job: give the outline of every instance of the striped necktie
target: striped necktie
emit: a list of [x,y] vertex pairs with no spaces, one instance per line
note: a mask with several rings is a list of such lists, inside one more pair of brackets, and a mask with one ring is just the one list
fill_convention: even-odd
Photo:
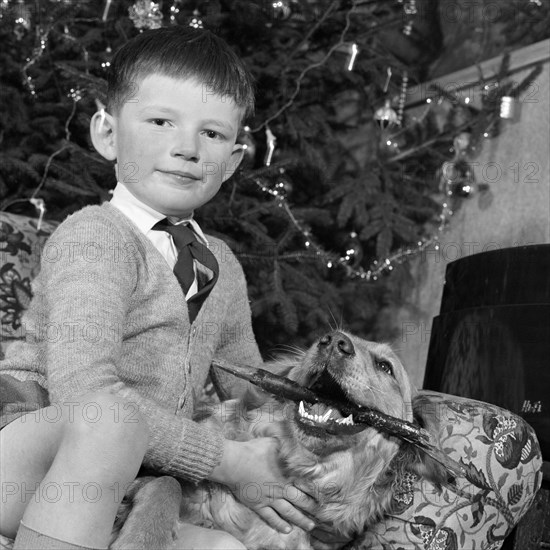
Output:
[[156,224],[152,229],[165,231],[171,235],[178,252],[177,260],[173,270],[185,295],[195,280],[194,259],[213,272],[213,277],[198,289],[198,292],[187,300],[189,312],[190,322],[194,321],[202,305],[217,281],[219,273],[219,265],[214,255],[206,246],[198,241],[192,229],[186,224],[172,225],[165,218]]

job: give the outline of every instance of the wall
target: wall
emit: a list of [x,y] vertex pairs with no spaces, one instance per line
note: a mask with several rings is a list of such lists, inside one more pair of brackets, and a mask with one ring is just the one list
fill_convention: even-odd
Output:
[[[490,185],[486,193],[476,193],[464,200],[440,238],[440,250],[420,253],[411,263],[414,282],[403,298],[403,304],[393,312],[393,321],[397,336],[393,343],[407,366],[414,382],[418,387],[422,387],[433,316],[438,316],[446,266],[451,261],[470,254],[493,249],[529,244],[550,243],[549,106],[550,101],[549,76],[550,41],[546,41],[533,47],[516,52],[514,64],[521,67],[510,78],[519,83],[530,71],[534,60],[544,58],[543,71],[536,81],[519,99],[518,121],[503,121],[502,132],[497,138],[484,140],[480,154],[473,160],[476,182]],[[437,80],[442,84],[446,82],[473,82],[463,71]],[[490,66],[498,68],[497,59],[485,63],[484,75]],[[422,93],[411,99],[411,103],[417,102]]]

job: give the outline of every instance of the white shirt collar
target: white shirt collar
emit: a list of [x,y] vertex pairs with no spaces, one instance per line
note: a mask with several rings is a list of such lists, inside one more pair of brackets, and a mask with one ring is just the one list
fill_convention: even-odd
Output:
[[[122,182],[118,182],[113,192],[110,203],[132,220],[145,235],[160,221],[166,218],[166,216],[157,211],[134,196]],[[203,243],[208,244],[207,240],[198,223],[191,216],[188,218],[180,218],[168,217],[168,220],[173,224],[177,225],[183,223],[188,223],[192,228]]]

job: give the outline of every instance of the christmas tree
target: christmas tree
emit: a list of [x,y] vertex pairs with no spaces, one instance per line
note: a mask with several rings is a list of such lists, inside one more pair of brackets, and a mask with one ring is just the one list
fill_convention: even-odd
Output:
[[[434,90],[422,116],[410,120],[404,110],[409,85],[422,82],[440,47],[437,3],[411,0],[375,1],[282,0],[270,2],[227,1],[191,2],[180,0],[157,3],[147,0],[39,0],[0,0],[0,31],[3,47],[0,56],[1,100],[0,209],[32,215],[45,208],[47,218],[58,220],[86,205],[108,200],[116,183],[113,166],[93,151],[88,135],[90,117],[105,101],[105,74],[114,51],[136,33],[164,25],[189,25],[209,29],[223,37],[247,63],[257,82],[257,110],[238,138],[246,145],[246,158],[238,172],[228,180],[217,197],[195,215],[208,232],[226,240],[242,263],[247,276],[257,339],[265,352],[282,343],[308,345],[316,335],[332,326],[343,326],[361,336],[372,337],[375,318],[383,305],[397,299],[399,288],[407,279],[406,258],[435,244],[458,201],[472,193],[471,174],[464,160],[485,136],[498,134],[500,98],[520,93],[533,74],[513,88],[502,85],[476,109],[443,90]],[[523,44],[527,27],[536,17],[540,40],[547,34],[548,6],[526,0],[518,3],[523,23],[512,27],[503,13],[502,32]],[[444,101],[450,106],[445,124],[437,123],[430,107]],[[498,81],[506,78],[506,55]]]

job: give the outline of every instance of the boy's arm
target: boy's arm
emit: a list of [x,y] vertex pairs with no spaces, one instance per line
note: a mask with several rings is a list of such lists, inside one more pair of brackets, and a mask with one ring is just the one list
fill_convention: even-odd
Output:
[[101,413],[117,415],[121,422],[132,422],[132,413],[138,410],[148,421],[151,439],[145,458],[145,464],[166,473],[194,480],[206,478],[220,462],[223,452],[224,440],[220,433],[179,416],[175,416],[174,412],[145,397],[121,381],[116,368],[122,351],[122,340],[113,336],[113,327],[124,327],[126,312],[139,275],[135,266],[126,264],[111,252],[121,248],[121,234],[113,223],[84,216],[78,222],[66,221],[51,238],[47,246],[60,252],[54,261],[42,262],[43,272],[37,281],[36,293],[41,293],[45,306],[36,324],[44,324],[34,333],[54,334],[43,342],[50,399],[68,412],[72,401],[89,392],[106,391],[120,396],[129,404],[127,409],[119,411],[101,411]]

